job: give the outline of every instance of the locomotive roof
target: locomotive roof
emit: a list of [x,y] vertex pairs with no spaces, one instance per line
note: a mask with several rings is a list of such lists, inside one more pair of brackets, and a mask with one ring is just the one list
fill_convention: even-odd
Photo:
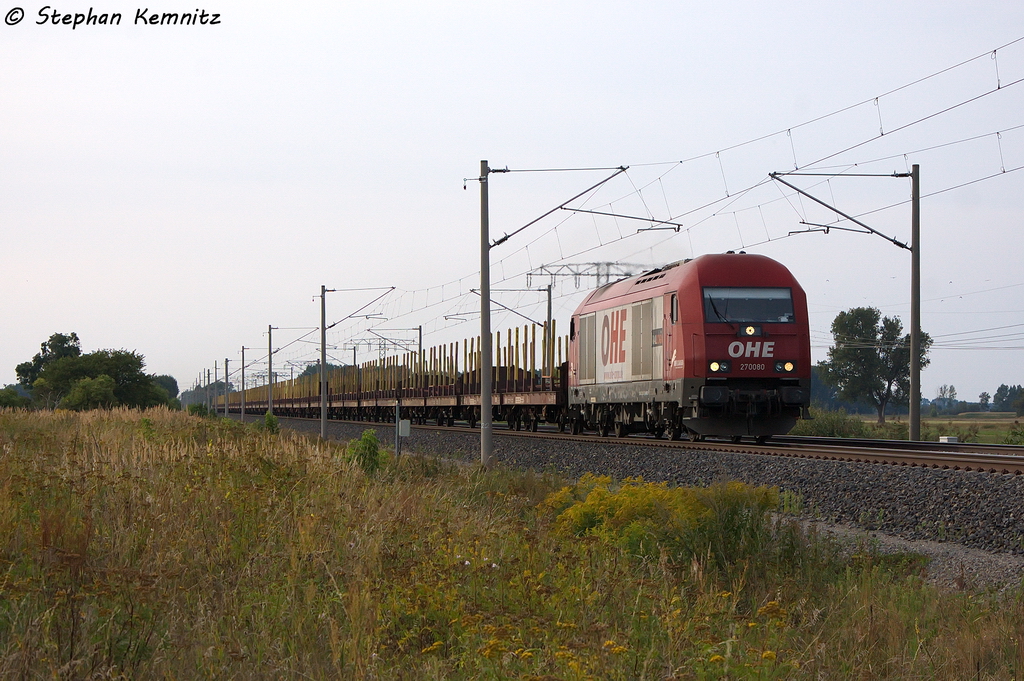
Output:
[[728,252],[724,254],[705,254],[693,259],[678,261],[636,276],[628,277],[602,286],[587,296],[577,309],[575,314],[625,303],[633,298],[643,299],[678,290],[686,279],[693,278],[704,283],[713,278],[718,286],[798,286],[793,276],[785,266],[766,256],[754,254]]

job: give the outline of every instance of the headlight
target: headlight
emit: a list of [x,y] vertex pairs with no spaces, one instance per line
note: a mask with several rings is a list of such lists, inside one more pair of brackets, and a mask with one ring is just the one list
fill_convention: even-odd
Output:
[[763,335],[762,329],[760,325],[752,324],[744,325],[739,327],[738,337],[759,337]]
[[730,370],[730,361],[712,361],[709,365],[710,372],[715,373],[728,373]]
[[778,361],[774,364],[776,373],[791,373],[795,371],[796,367],[795,363],[791,361]]

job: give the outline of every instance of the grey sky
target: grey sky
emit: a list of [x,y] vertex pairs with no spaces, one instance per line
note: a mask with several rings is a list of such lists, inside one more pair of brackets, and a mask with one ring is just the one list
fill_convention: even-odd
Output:
[[[219,26],[134,25],[137,7],[117,0],[92,9],[123,14],[120,26],[37,25],[41,4],[26,6],[22,23],[0,26],[0,275],[3,334],[0,344],[0,383],[14,382],[14,365],[29,358],[52,332],[77,331],[86,350],[121,346],[145,353],[150,372],[172,374],[186,388],[202,370],[227,357],[237,364],[239,346],[266,348],[265,326],[312,327],[319,321],[318,287],[396,286],[399,290],[371,309],[390,319],[340,323],[331,334],[339,348],[373,324],[388,328],[425,325],[427,345],[478,334],[477,317],[443,318],[473,310],[478,264],[478,186],[461,187],[485,157],[497,168],[631,166],[578,207],[681,221],[689,231],[634,233],[643,223],[560,212],[493,251],[495,287],[523,287],[522,273],[543,263],[620,260],[654,265],[702,253],[744,248],[774,257],[791,268],[808,292],[816,360],[825,356],[832,316],[852,306],[872,305],[907,319],[910,254],[875,237],[838,232],[782,238],[806,220],[830,223],[834,217],[768,182],[747,192],[774,171],[793,170],[885,132],[882,137],[819,164],[837,171],[902,172],[919,162],[925,194],[989,176],[998,176],[923,200],[923,326],[938,341],[922,383],[926,398],[947,382],[966,400],[1003,383],[1024,383],[1024,286],[1021,196],[1024,171],[999,174],[1024,165],[1024,107],[1024,41],[890,95],[873,98],[1024,37],[1024,5],[1018,2],[700,3],[304,3],[226,2],[204,7],[221,15]],[[492,233],[509,232],[602,178],[595,172],[498,175],[491,181]],[[908,179],[803,179],[800,185],[857,216],[910,198]],[[909,204],[863,216],[873,228],[907,242]],[[376,294],[339,292],[327,298],[330,322],[345,317]],[[276,366],[315,358],[315,346],[297,341],[275,355]],[[540,295],[507,293],[498,300],[540,318]],[[571,281],[562,281],[555,311],[563,322],[580,299]],[[896,129],[993,90],[1002,89],[920,123]],[[274,346],[281,347],[305,331],[277,331]],[[195,6],[170,3],[152,11],[191,12]],[[1006,333],[1017,335],[967,344],[951,342]],[[72,2],[56,10],[85,13],[91,5]],[[495,330],[519,322],[497,315]],[[864,101],[841,114],[801,124]],[[919,152],[976,136],[980,139]]]

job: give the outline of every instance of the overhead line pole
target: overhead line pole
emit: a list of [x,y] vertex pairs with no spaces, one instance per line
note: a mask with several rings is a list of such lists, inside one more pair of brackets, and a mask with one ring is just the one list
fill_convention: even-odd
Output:
[[326,440],[327,420],[327,390],[326,367],[326,293],[334,290],[328,290],[325,285],[321,285],[321,346],[320,369],[320,435],[321,439]]
[[[921,402],[920,372],[921,368],[920,283],[920,185],[919,164],[913,164],[910,173],[894,173],[886,175],[856,174],[807,173],[803,172],[769,173],[770,177],[843,217],[862,227],[869,232],[911,252],[912,265],[911,280],[911,293],[910,350],[909,440],[913,441],[920,440],[921,422],[920,410]],[[911,178],[912,184],[912,232],[909,246],[894,238],[881,233],[862,222],[803,190],[781,179],[780,175],[882,177]],[[826,225],[819,225],[825,227],[826,234],[831,227]]]
[[272,330],[275,328],[268,324],[268,413],[273,415],[273,385],[274,381],[273,374],[273,367],[272,356],[273,352],[272,343]]
[[492,355],[492,348],[490,310],[490,288],[489,253],[490,249],[489,226],[488,177],[490,170],[487,160],[480,160],[480,215],[481,301],[481,427],[480,458],[482,467],[490,468],[492,464]]
[[245,349],[244,344],[241,349],[241,374],[240,378],[241,382],[241,405],[240,422],[245,423],[245,375],[244,371],[245,367]]
[[228,358],[225,358],[225,367],[224,371],[225,379],[225,393],[224,416],[227,419],[229,415],[228,404],[230,390],[229,375],[229,367]]
[[921,368],[920,354],[921,344],[920,311],[920,274],[920,187],[919,164],[913,164],[911,172],[912,186],[912,229],[911,246],[912,268],[911,312],[910,351],[910,387],[909,440],[914,441],[920,440],[921,418],[920,414],[921,400],[920,374]]

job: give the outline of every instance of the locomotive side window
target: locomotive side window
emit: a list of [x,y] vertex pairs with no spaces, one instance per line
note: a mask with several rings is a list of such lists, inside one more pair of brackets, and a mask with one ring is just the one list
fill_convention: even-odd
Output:
[[575,318],[571,318],[570,323],[570,340],[576,340],[575,325],[576,321]]
[[590,314],[579,318],[579,382],[593,382],[596,378],[596,364],[598,351],[597,340],[597,319],[596,314]]
[[710,323],[723,322],[750,323],[794,323],[795,319],[791,292],[790,288],[705,287],[703,290],[705,321]]
[[671,304],[670,313],[671,323],[674,324],[678,322],[678,303],[677,294],[673,293],[671,296]]
[[631,345],[632,349],[631,366],[631,372],[634,379],[645,376],[650,376],[652,372],[653,350],[652,318],[653,312],[653,300],[648,300],[631,306],[630,314],[631,320]]

